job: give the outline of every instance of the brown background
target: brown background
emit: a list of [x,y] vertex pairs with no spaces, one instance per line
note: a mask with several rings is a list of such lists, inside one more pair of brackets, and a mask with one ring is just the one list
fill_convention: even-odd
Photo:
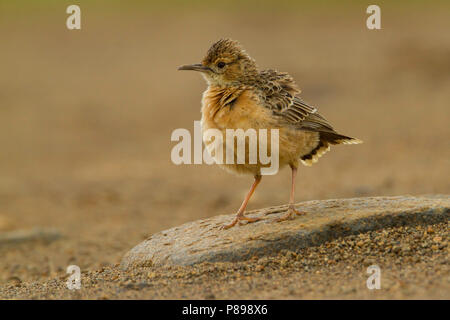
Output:
[[[188,221],[235,211],[252,181],[252,177],[235,177],[217,167],[204,165],[176,166],[170,161],[171,133],[176,128],[193,129],[193,121],[200,119],[200,99],[206,84],[198,74],[176,71],[179,65],[199,62],[211,43],[224,36],[239,40],[262,68],[273,68],[291,73],[303,91],[303,98],[317,107],[338,131],[364,140],[364,145],[335,147],[311,168],[301,168],[298,179],[297,200],[384,195],[450,193],[449,170],[450,32],[449,6],[443,2],[399,2],[395,5],[379,2],[382,9],[382,30],[370,31],[365,27],[366,5],[359,2],[321,2],[315,5],[303,2],[257,3],[232,1],[224,5],[205,1],[164,3],[81,1],[82,31],[68,31],[65,26],[67,1],[1,1],[0,9],[0,232],[35,227],[55,227],[66,239],[52,244],[1,248],[0,285],[15,275],[24,281],[45,279],[63,273],[68,264],[77,264],[84,270],[117,263],[126,251],[150,234]],[[287,169],[275,176],[265,177],[250,204],[250,209],[287,203],[289,195],[290,175]]]

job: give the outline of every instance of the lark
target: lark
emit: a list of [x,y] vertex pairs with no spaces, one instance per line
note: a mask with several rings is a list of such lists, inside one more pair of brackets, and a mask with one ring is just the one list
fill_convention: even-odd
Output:
[[[208,86],[203,95],[201,111],[202,115],[201,124],[203,133],[209,129],[215,129],[221,131],[224,137],[227,129],[257,130],[264,129],[278,129],[279,138],[278,142],[279,162],[279,168],[289,165],[292,171],[289,206],[287,212],[275,221],[279,222],[291,219],[297,215],[306,214],[297,210],[294,205],[295,180],[299,164],[310,166],[329,150],[331,145],[346,144],[360,144],[361,140],[337,133],[326,119],[318,113],[317,108],[307,103],[299,96],[300,90],[291,76],[287,73],[270,69],[260,71],[255,62],[237,41],[229,39],[221,39],[210,47],[201,63],[181,66],[178,70],[191,70],[200,72],[206,81]],[[259,161],[252,164],[247,162],[248,158],[248,153],[244,164],[235,163],[229,164],[218,161],[219,165],[230,172],[253,175],[254,181],[235,217],[231,223],[224,225],[223,229],[229,229],[242,221],[253,222],[261,219],[244,216],[245,210],[251,197],[262,178],[261,170],[265,165]],[[212,143],[210,139],[203,139],[207,147]],[[269,142],[268,148],[272,148]]]

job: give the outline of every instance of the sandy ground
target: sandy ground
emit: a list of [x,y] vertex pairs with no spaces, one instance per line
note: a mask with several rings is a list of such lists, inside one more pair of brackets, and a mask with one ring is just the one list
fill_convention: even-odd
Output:
[[[199,75],[176,72],[178,65],[198,62],[211,43],[223,36],[239,39],[262,68],[274,68],[291,73],[302,89],[304,99],[314,104],[338,131],[363,139],[364,145],[335,147],[313,167],[300,169],[296,201],[361,196],[450,193],[449,147],[450,55],[449,8],[444,3],[426,7],[416,3],[407,8],[383,6],[383,30],[371,32],[365,28],[365,8],[356,4],[344,7],[304,6],[251,9],[204,7],[188,8],[144,7],[140,9],[84,7],[82,31],[68,31],[65,27],[65,6],[32,9],[2,5],[0,12],[0,36],[5,44],[0,53],[2,68],[0,85],[0,232],[29,229],[34,227],[55,228],[64,238],[49,244],[38,241],[0,247],[0,298],[71,298],[74,294],[63,290],[62,279],[69,264],[77,264],[87,277],[85,289],[74,295],[81,298],[127,298],[208,297],[207,288],[215,298],[264,297],[268,298],[375,297],[363,287],[364,269],[344,260],[328,266],[311,264],[311,272],[296,267],[293,261],[285,272],[273,266],[261,273],[253,273],[254,262],[242,265],[242,278],[233,280],[246,290],[235,289],[223,276],[230,269],[228,265],[200,267],[198,276],[189,276],[198,269],[180,271],[183,290],[172,291],[178,272],[173,270],[142,270],[133,279],[114,268],[126,251],[153,233],[192,220],[236,211],[251,181],[251,177],[234,177],[218,168],[205,165],[176,166],[170,161],[171,133],[176,128],[193,129],[193,121],[199,119],[200,97],[206,85]],[[419,257],[420,261],[406,262],[396,256],[375,255],[393,272],[386,297],[450,298],[447,248],[427,250],[427,260],[413,250],[409,257]],[[251,209],[287,203],[289,195],[289,174],[287,170],[263,180],[250,204]],[[138,288],[151,271],[158,275],[154,286]],[[304,254],[314,255],[322,249],[331,255],[335,247],[331,244]],[[358,261],[366,256],[348,249],[351,259]],[[397,230],[398,238],[412,241],[406,231]],[[439,236],[445,238],[447,225],[437,226]],[[202,275],[201,268],[213,268],[211,275]],[[292,287],[283,285],[284,278],[292,280]],[[348,285],[348,289],[335,289]]]
[[[80,290],[68,290],[66,283],[68,276],[61,276],[42,282],[31,282],[23,283],[17,278],[10,279],[8,285],[0,287],[0,296],[10,299],[22,298],[43,299],[63,298],[68,299],[244,299],[435,299],[448,299],[450,286],[449,245],[449,223],[443,223],[430,226],[399,227],[348,237],[330,242],[318,247],[303,249],[296,252],[285,251],[274,257],[255,258],[245,262],[233,263],[204,263],[190,267],[145,267],[125,272],[120,270],[117,265],[104,267],[94,271],[82,272]],[[372,273],[368,273],[367,267],[377,265],[380,271],[380,288],[368,290],[367,282]]]

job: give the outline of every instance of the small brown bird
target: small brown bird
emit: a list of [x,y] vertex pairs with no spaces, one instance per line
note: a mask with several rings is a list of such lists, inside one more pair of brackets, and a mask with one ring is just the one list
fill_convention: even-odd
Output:
[[[309,166],[318,161],[320,157],[330,149],[330,145],[343,144],[360,144],[361,140],[342,135],[336,132],[328,122],[318,113],[316,108],[308,104],[299,97],[300,91],[293,79],[289,74],[272,70],[259,71],[255,62],[237,42],[229,39],[221,39],[212,45],[200,64],[180,66],[178,70],[192,70],[201,72],[208,84],[207,90],[203,93],[202,106],[202,132],[211,129],[217,129],[225,136],[226,129],[279,129],[279,167],[289,165],[292,170],[292,180],[289,207],[287,213],[275,221],[283,221],[305,213],[295,210],[294,203],[295,177],[300,163]],[[218,164],[229,171],[241,174],[253,174],[254,182],[232,222],[224,226],[226,230],[242,220],[253,222],[261,219],[246,217],[244,213],[248,202],[262,178],[261,170],[265,165],[259,161],[252,164],[248,162],[248,149],[246,144],[246,160],[244,164],[238,164],[235,160],[234,164]],[[204,139],[204,143],[208,146],[213,142]]]

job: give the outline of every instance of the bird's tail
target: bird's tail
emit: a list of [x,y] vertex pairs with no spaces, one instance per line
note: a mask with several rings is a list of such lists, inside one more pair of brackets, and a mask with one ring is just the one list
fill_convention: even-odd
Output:
[[339,134],[335,132],[320,132],[320,140],[324,140],[332,144],[360,144],[363,142],[359,139],[350,137]]
[[330,145],[345,144],[359,144],[363,142],[357,138],[353,138],[339,134],[335,132],[320,132],[319,143],[311,152],[301,157],[301,161],[304,165],[309,166],[317,162],[320,157],[330,150]]

